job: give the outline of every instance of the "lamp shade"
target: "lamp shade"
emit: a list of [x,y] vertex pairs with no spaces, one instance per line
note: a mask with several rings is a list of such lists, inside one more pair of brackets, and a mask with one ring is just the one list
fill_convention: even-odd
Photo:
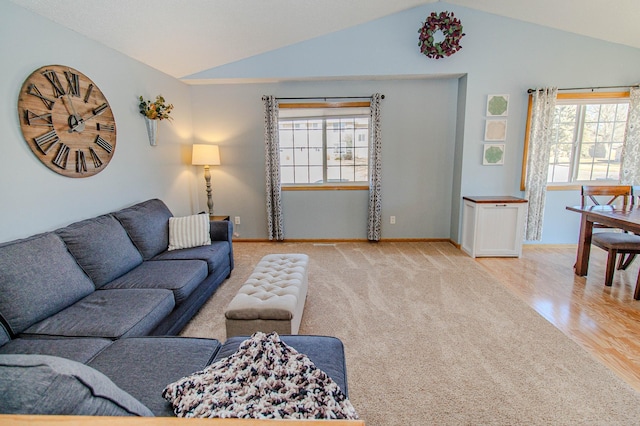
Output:
[[216,145],[198,144],[194,144],[192,150],[192,165],[204,165],[208,166],[215,165],[220,165],[219,147]]

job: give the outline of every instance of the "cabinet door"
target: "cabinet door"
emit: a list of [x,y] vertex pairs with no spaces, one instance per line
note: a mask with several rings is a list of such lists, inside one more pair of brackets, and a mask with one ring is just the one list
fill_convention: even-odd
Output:
[[491,256],[520,256],[522,243],[523,208],[523,204],[507,204],[483,204],[478,206],[478,212],[476,231],[476,256],[488,255]]

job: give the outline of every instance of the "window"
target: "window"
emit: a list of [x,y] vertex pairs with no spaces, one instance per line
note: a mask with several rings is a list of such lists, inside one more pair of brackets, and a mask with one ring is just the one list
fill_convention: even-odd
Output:
[[555,183],[619,181],[620,163],[628,113],[628,101],[620,99],[595,100],[591,99],[562,99],[558,98],[553,125],[553,140],[550,152],[548,183]]
[[[629,108],[629,92],[618,92],[600,93],[576,93],[558,94],[553,122],[547,182],[549,186],[564,187],[568,184],[582,185],[591,183],[600,184],[619,182],[622,151],[627,123]],[[525,189],[526,168],[528,151],[529,123],[531,119],[531,97],[530,97],[521,182],[521,190]]]
[[279,130],[281,181],[283,185],[339,185],[368,182],[368,167],[369,123],[368,108],[353,108],[337,109],[333,108],[313,109],[289,108],[280,110]]

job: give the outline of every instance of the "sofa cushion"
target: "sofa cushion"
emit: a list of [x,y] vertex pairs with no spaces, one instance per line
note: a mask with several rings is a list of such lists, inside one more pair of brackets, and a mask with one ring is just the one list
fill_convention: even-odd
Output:
[[64,228],[59,229],[55,232],[63,239],[73,256],[98,288],[127,272],[142,263],[142,256],[133,244],[124,229],[116,219],[109,215],[104,215],[72,224]]
[[7,414],[35,414],[119,416],[126,415],[149,416],[153,415],[149,409],[130,395],[118,387],[102,373],[80,363],[62,358],[39,355],[0,355],[0,412]]
[[204,214],[198,214],[184,217],[173,217],[169,219],[169,242],[168,251],[196,247],[211,244],[209,218],[209,216]]
[[224,241],[214,241],[210,245],[171,251],[166,251],[154,257],[153,260],[176,260],[199,259],[207,262],[208,269],[209,275],[221,267],[229,266],[229,254],[230,246],[228,242]]
[[173,412],[170,404],[162,398],[162,391],[166,385],[194,372],[202,369],[209,365],[220,347],[220,343],[214,339],[208,339],[177,337],[142,337],[122,339],[116,341],[87,364],[105,374],[118,386],[136,398],[148,407],[157,416],[173,416]]
[[168,249],[169,237],[168,224],[169,218],[173,216],[167,206],[160,199],[151,199],[113,213],[113,215],[122,225],[129,235],[131,239],[142,255],[144,260],[148,260],[160,253]]
[[96,338],[16,338],[0,348],[0,354],[31,354],[55,356],[69,359],[83,363],[87,362],[112,343],[110,339]]
[[172,292],[164,289],[112,289],[96,291],[62,311],[30,327],[22,333],[24,338],[33,336],[98,337],[114,339],[131,336],[141,336],[149,334],[172,310],[175,304]]
[[163,261],[146,261],[131,271],[111,282],[103,286],[102,289],[125,288],[159,288],[171,290],[173,292],[176,305],[181,304],[206,277],[208,273],[206,261],[198,260],[167,260]]
[[46,233],[33,236],[29,238],[5,243],[0,246],[0,320],[7,328],[9,333],[18,334],[33,324],[46,318],[60,311],[93,292],[95,289],[91,281],[68,252],[62,240],[55,233]]

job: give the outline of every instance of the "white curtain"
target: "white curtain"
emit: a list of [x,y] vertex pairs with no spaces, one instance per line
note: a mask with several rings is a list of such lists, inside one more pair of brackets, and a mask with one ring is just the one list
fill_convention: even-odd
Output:
[[526,179],[525,180],[525,197],[528,201],[528,211],[525,232],[525,239],[531,241],[540,241],[542,237],[542,231],[549,163],[551,139],[557,94],[557,88],[536,89],[532,94],[532,102],[531,123],[529,135]]
[[630,89],[630,97],[629,112],[623,147],[620,180],[621,183],[627,185],[640,185],[640,88],[635,87]]
[[281,191],[278,119],[279,108],[277,99],[273,96],[268,96],[264,95],[262,99],[264,103],[265,120],[264,125],[265,153],[266,195],[268,236],[269,240],[274,240],[279,241],[284,240],[284,232],[282,212]]
[[369,194],[368,215],[367,238],[371,241],[379,241],[381,238],[381,225],[382,221],[381,210],[381,171],[382,167],[381,152],[382,148],[381,129],[381,102],[383,95],[376,93],[371,97],[370,112],[370,134],[369,157]]

